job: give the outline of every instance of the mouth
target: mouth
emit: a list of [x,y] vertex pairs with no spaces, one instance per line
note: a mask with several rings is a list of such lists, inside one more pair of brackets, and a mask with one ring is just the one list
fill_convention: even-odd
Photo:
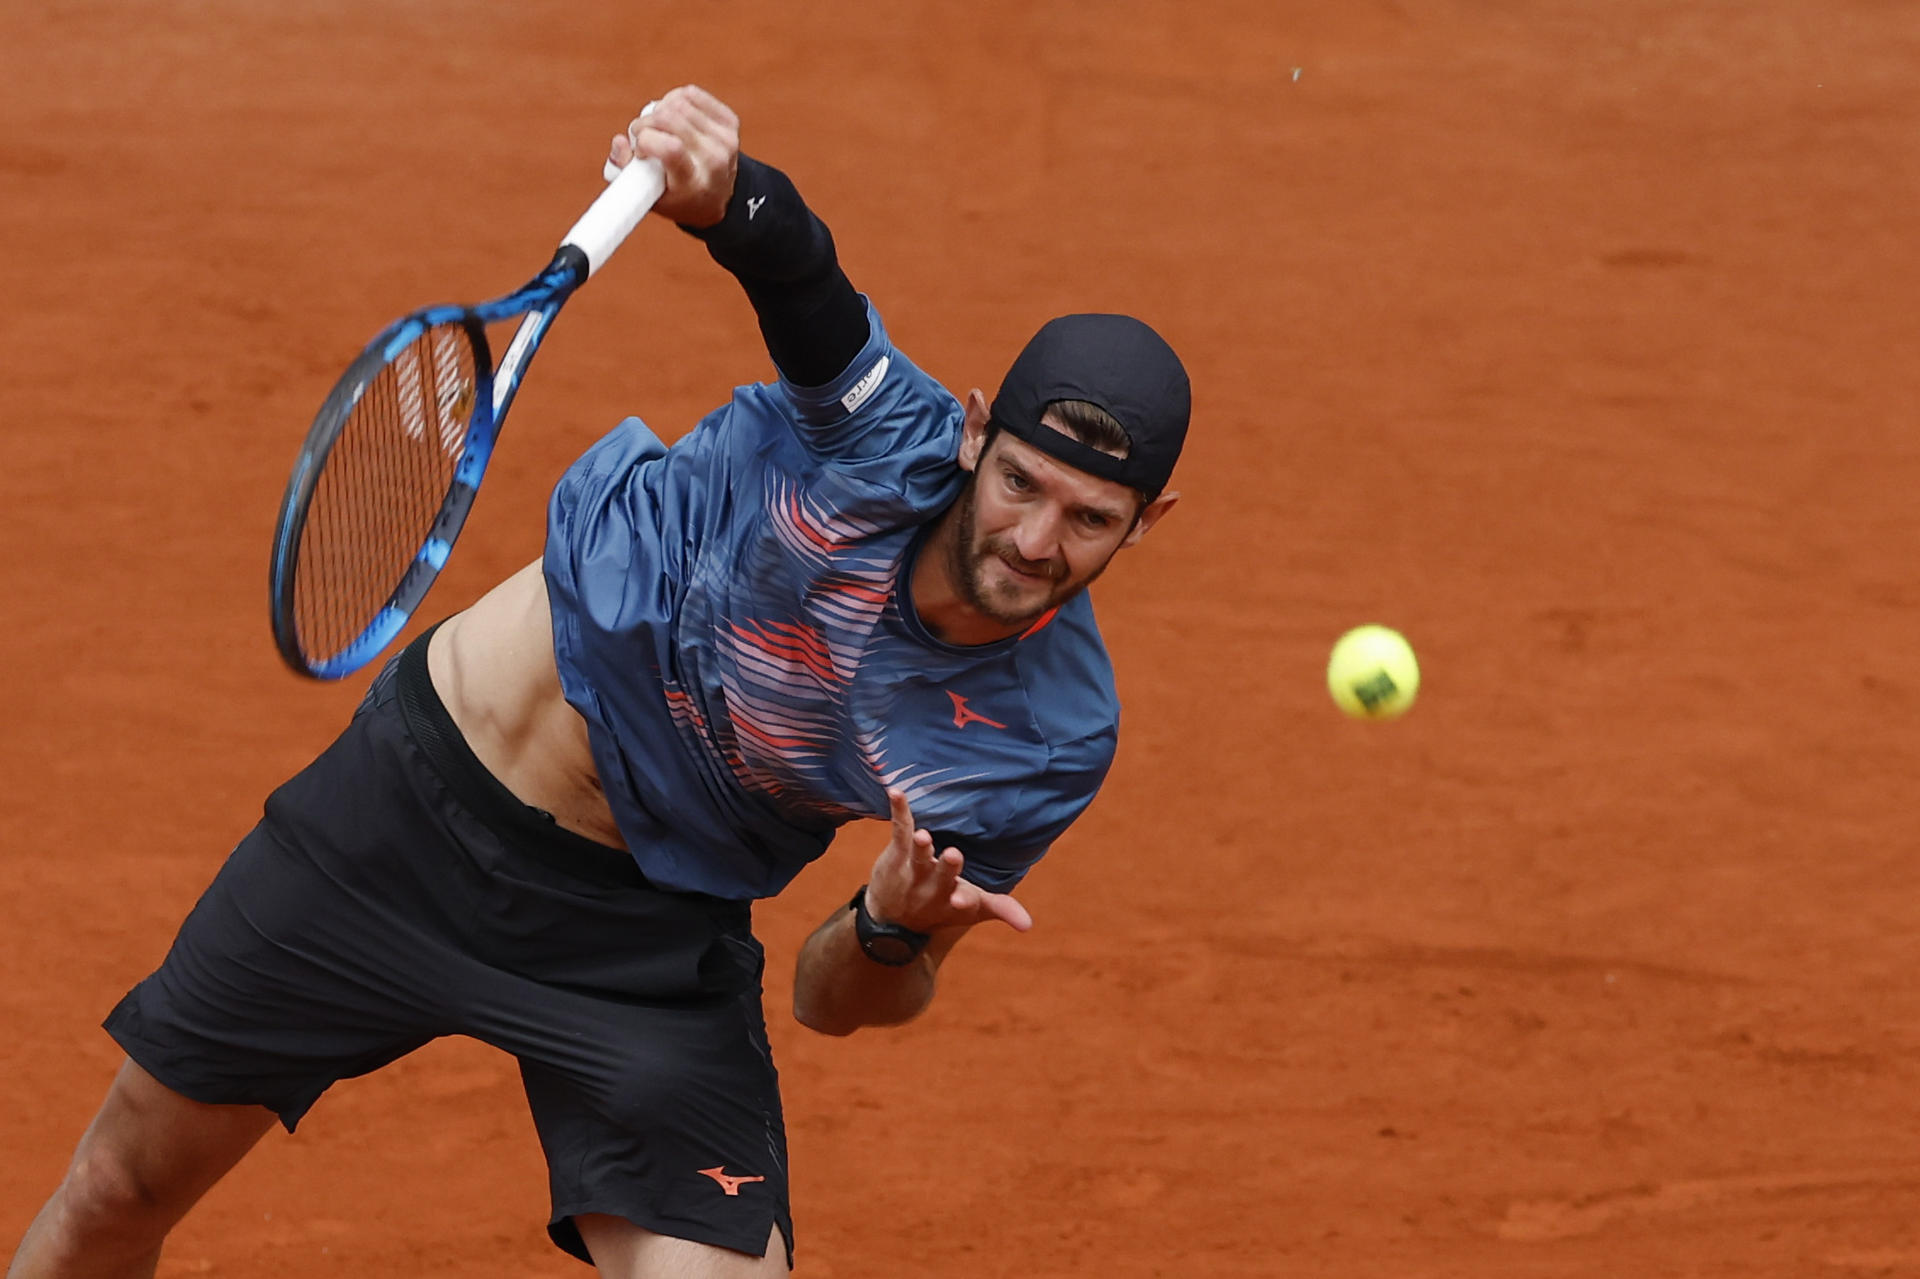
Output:
[[1024,568],[1003,554],[996,554],[996,557],[1014,577],[1021,580],[1041,584],[1051,584],[1055,579],[1050,565],[1042,565],[1036,570]]

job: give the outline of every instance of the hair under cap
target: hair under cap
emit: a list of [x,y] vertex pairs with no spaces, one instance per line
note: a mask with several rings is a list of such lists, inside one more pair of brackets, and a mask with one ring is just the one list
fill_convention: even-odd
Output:
[[[1013,362],[990,408],[990,419],[997,427],[1078,469],[1141,491],[1151,500],[1165,488],[1183,446],[1190,418],[1191,391],[1186,371],[1171,347],[1148,325],[1127,315],[1077,314],[1055,318],[1042,327]],[[1042,423],[1047,405],[1060,400],[1084,400],[1101,408],[1118,421],[1130,437],[1128,456],[1112,457]]]

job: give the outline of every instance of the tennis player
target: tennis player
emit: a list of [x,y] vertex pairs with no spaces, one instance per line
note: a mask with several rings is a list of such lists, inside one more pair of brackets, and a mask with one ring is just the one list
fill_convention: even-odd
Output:
[[181,928],[165,961],[112,1011],[105,1025],[128,1056],[61,1183],[22,1241],[8,1276],[152,1276],[167,1231],[277,1121],[291,1130],[333,1081],[370,1072],[440,1035],[467,1034],[515,1054],[550,1170],[552,1239],[610,1276],[786,1274],[793,1261],[785,1134],[761,1005],[762,950],[750,931],[750,903],[779,892],[849,819],[890,817],[891,835],[865,883],[806,941],[796,961],[794,1016],[828,1035],[908,1020],[929,1005],[939,965],[975,924],[1031,925],[1011,890],[1094,797],[1115,752],[1118,700],[1085,587],[1175,505],[1166,485],[1189,423],[1189,382],[1172,349],[1137,319],[1073,315],[1047,323],[1012,363],[991,406],[977,388],[961,402],[909,362],[838,266],[831,235],[779,171],[739,153],[736,114],[701,88],[674,89],[611,145],[615,164],[655,156],[669,177],[656,211],[690,231],[747,292],[779,378],[743,388],[670,449],[636,418],[622,423],[569,468],[552,495],[544,557],[411,644],[378,676],[339,740],[275,793]]

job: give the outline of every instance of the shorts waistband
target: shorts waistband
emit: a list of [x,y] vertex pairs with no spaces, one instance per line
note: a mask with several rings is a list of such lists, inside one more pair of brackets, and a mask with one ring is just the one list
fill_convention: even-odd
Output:
[[512,841],[516,850],[581,879],[604,885],[642,888],[651,886],[629,853],[560,827],[550,815],[521,801],[482,764],[465,740],[432,683],[427,662],[428,645],[438,623],[408,644],[397,660],[395,692],[408,730],[448,787],[463,804]]

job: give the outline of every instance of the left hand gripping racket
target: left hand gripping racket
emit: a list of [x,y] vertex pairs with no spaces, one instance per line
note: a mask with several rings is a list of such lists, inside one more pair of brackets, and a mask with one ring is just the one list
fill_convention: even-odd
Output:
[[[526,368],[562,305],[611,255],[661,196],[665,179],[657,160],[628,163],[568,233],[549,265],[519,290],[476,306],[438,306],[414,312],[386,327],[352,363],[328,395],[307,434],[281,504],[270,565],[272,628],[280,654],[294,672],[320,679],[343,678],[376,657],[400,632],[446,562],[464,522]],[[492,359],[485,326],[520,320],[497,366]]]

